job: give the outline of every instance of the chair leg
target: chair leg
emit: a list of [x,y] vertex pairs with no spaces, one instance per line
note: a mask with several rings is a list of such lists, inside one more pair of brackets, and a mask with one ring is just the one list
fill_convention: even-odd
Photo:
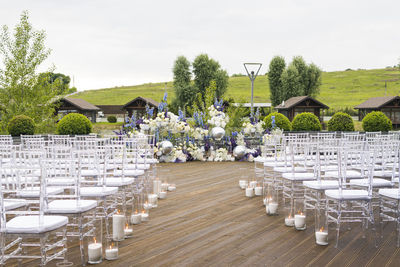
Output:
[[40,248],[41,258],[41,262],[40,266],[45,266],[47,262],[47,261],[46,244],[48,236],[48,234],[45,234],[40,237]]
[[378,212],[378,216],[380,231],[380,236],[382,240],[383,238],[383,219],[381,217],[382,209],[383,201],[384,200],[380,199],[379,209]]
[[400,247],[400,200],[398,200],[397,203],[397,247]]
[[81,260],[82,266],[85,266],[86,264],[85,258],[84,245],[84,238],[83,219],[83,215],[81,214],[80,213],[78,221],[79,233],[79,240],[80,248]]
[[0,233],[0,247],[1,253],[0,258],[1,256],[0,261],[0,265],[3,266],[5,265],[5,248],[4,250],[5,244],[5,235],[4,233]]
[[374,240],[374,246],[377,247],[377,235],[375,223],[374,213],[372,200],[368,202],[369,210],[369,215],[370,219],[369,220],[371,224],[371,230],[373,234]]
[[337,205],[338,203],[337,214],[337,220],[336,224],[337,222],[336,229],[336,241],[335,248],[338,248],[339,240],[340,231],[341,217],[341,208],[342,204],[340,200],[338,200]]

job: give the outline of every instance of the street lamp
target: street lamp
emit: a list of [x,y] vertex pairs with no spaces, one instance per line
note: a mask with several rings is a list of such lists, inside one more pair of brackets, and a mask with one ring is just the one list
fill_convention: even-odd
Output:
[[[244,63],[244,66],[246,70],[248,76],[251,82],[251,118],[255,117],[254,116],[254,109],[253,111],[254,102],[253,98],[254,94],[254,82],[257,76],[262,65],[262,63]],[[255,69],[258,67],[256,74],[253,69],[249,72],[248,68],[249,68],[252,67]]]

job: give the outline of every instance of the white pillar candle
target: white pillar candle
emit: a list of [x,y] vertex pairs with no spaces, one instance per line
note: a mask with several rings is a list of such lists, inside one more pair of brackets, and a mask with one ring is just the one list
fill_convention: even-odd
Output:
[[323,232],[323,228],[319,231],[317,231],[315,232],[316,242],[319,245],[328,245],[328,233],[324,231]]
[[101,261],[102,259],[102,244],[100,243],[92,243],[88,245],[88,254],[89,262],[92,263],[97,263]]
[[255,188],[257,185],[257,181],[252,181],[249,183],[250,187]]
[[146,202],[143,204],[144,209],[148,210],[152,208],[152,205],[150,203]]
[[255,195],[257,196],[261,196],[262,194],[263,188],[259,186],[256,186],[255,189]]
[[172,185],[169,185],[168,187],[168,191],[175,191],[176,190],[176,186]]
[[272,214],[276,214],[277,212],[278,207],[278,203],[268,203],[267,206],[267,213]]
[[247,187],[246,190],[245,194],[247,198],[248,197],[253,197],[254,195],[254,189],[251,187]]
[[161,191],[159,194],[159,198],[161,199],[165,199],[167,195],[167,192],[165,191]]
[[158,204],[157,202],[158,196],[157,194],[149,194],[148,196],[149,204],[153,205],[151,206],[155,208],[159,205]]
[[141,223],[141,214],[137,213],[133,214],[131,216],[131,224],[135,224],[136,225]]
[[147,213],[142,212],[141,215],[141,221],[143,221],[144,222],[149,220],[149,214]]
[[160,193],[161,187],[161,181],[162,180],[156,179],[154,180],[153,181],[153,193],[158,195],[159,191]]
[[133,229],[127,227],[124,229],[124,234],[126,239],[127,238],[132,237],[133,233]]
[[295,222],[294,218],[290,216],[289,215],[286,219],[285,217],[285,225],[291,227],[295,226],[294,225],[294,221]]
[[306,220],[306,216],[302,214],[296,214],[295,217],[295,223],[294,221],[295,228],[301,230],[305,228]]
[[114,241],[118,241],[123,240],[125,235],[124,232],[125,220],[125,216],[122,214],[114,214],[113,217],[113,239]]
[[161,190],[165,191],[169,189],[168,188],[169,184],[167,183],[162,183],[161,186]]
[[247,185],[248,185],[248,181],[246,180],[240,180],[239,183],[240,188],[242,189],[246,189]]
[[112,247],[111,247],[105,250],[105,258],[108,260],[114,260],[118,258],[118,248]]

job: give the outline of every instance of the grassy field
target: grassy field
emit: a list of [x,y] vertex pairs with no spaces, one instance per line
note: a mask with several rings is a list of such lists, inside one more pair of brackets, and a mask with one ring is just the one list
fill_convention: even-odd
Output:
[[[320,89],[320,95],[316,98],[332,108],[352,107],[362,102],[371,97],[381,96],[385,96],[385,80],[387,80],[387,95],[398,95],[400,90],[400,73],[399,69],[387,68],[385,69],[361,70],[355,70],[332,72],[323,72],[322,77],[322,85]],[[164,91],[165,83],[150,83],[134,86],[119,87],[84,91],[71,97],[84,99],[91,103],[99,105],[110,105],[125,104],[134,98],[139,96],[148,97],[158,101],[162,98]],[[240,77],[230,77],[226,97],[232,97],[238,102],[250,102],[250,81],[247,76]],[[268,80],[267,76],[258,76],[255,82],[254,98],[256,102],[270,102],[269,97],[270,94]],[[174,92],[172,82],[167,82],[167,91],[169,95],[169,102],[174,96]]]

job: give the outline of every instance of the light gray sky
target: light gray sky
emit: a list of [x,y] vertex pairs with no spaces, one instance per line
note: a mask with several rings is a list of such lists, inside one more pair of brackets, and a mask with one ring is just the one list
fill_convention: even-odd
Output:
[[283,55],[288,62],[293,56],[300,55],[308,62],[313,62],[326,71],[363,68],[380,68],[397,64],[400,56],[400,0],[355,1],[357,0],[266,0],[262,1],[210,0],[193,1],[189,0],[139,1],[133,0],[0,0],[0,25],[5,24],[12,28],[18,23],[22,10],[29,10],[30,20],[35,29],[44,29],[47,33],[46,45],[53,50],[45,66],[56,65],[56,71],[75,77],[75,86],[80,90],[92,89],[172,80],[172,65],[177,56],[183,55],[192,61],[199,53],[205,53],[217,60],[230,75],[234,73],[244,73],[243,62],[263,62],[262,73],[267,72],[269,62],[274,55]]

